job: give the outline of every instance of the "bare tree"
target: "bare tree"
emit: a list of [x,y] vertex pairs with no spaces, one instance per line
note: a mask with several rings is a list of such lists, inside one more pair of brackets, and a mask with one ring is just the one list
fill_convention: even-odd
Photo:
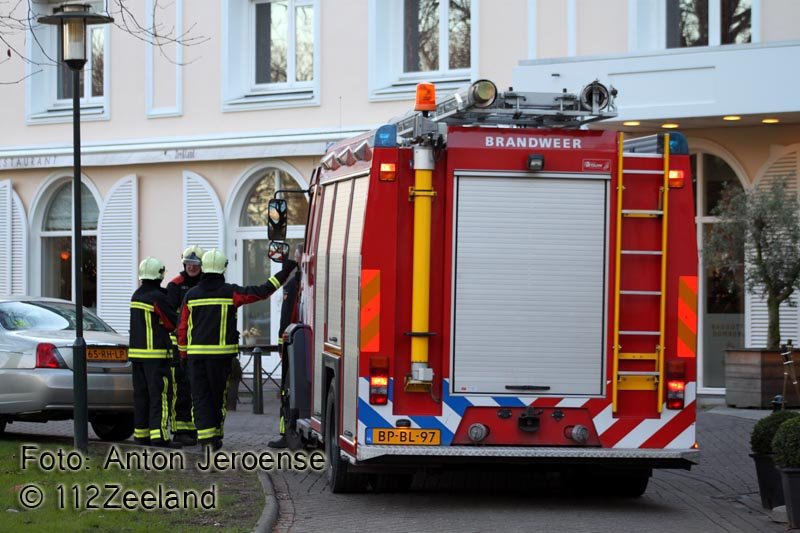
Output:
[[[56,51],[42,45],[33,29],[38,27],[37,18],[43,14],[40,10],[35,9],[36,2],[32,0],[0,0],[0,65],[17,58],[26,63],[40,67],[58,64],[58,58],[54,56]],[[208,41],[207,37],[196,34],[194,23],[185,29],[160,23],[161,13],[173,4],[167,0],[152,0],[152,11],[144,16],[138,15],[131,9],[131,5],[136,5],[136,0],[107,0],[106,14],[114,18],[114,25],[126,33],[144,42],[150,43],[157,47],[161,55],[171,62],[177,62],[166,53],[167,45],[186,46],[196,45]],[[28,56],[23,46],[27,38],[31,39],[45,60],[37,60]],[[21,78],[10,81],[0,81],[0,85],[18,83],[42,69],[38,69]]]

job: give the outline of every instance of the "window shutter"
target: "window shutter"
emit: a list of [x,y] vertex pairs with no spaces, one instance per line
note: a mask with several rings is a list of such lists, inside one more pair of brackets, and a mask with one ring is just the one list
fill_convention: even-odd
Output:
[[11,241],[12,233],[12,188],[10,180],[4,180],[0,182],[0,294],[10,294],[12,289],[12,262],[11,251],[12,245]]
[[117,182],[111,190],[106,200],[99,218],[98,237],[98,314],[115,329],[122,333],[127,333],[129,328],[129,304],[131,296],[137,285],[138,239],[138,210],[137,179],[135,175],[130,175]]
[[206,250],[213,248],[223,249],[223,221],[221,205],[217,196],[210,184],[202,177],[194,172],[183,171],[183,203],[184,207],[183,216],[183,248],[193,245],[197,245]]
[[12,189],[11,221],[11,294],[18,295],[23,295],[27,293],[27,275],[28,229],[25,211],[22,201],[16,193]]
[[[759,348],[766,346],[768,329],[768,315],[766,299],[761,297],[757,290],[756,294],[747,293],[745,301],[746,311],[746,325],[745,346]],[[771,186],[775,179],[785,178],[787,186],[787,191],[792,194],[798,195],[798,152],[794,151],[776,160],[763,174],[757,184],[757,189],[765,189]],[[800,335],[800,322],[797,317],[800,307],[796,306],[799,300],[797,291],[788,299],[792,302],[785,301],[780,308],[780,319],[781,343],[791,338],[796,342]]]

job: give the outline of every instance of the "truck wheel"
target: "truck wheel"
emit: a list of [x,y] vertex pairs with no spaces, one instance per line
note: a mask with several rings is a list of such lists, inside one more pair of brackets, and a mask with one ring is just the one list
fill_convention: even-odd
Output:
[[362,492],[366,490],[368,480],[368,476],[364,474],[355,474],[348,471],[350,467],[349,462],[341,458],[338,442],[337,399],[337,393],[335,384],[331,384],[328,392],[325,415],[325,432],[324,437],[327,460],[327,477],[329,485],[333,493]]
[[134,421],[132,413],[109,413],[95,415],[91,420],[91,425],[93,430],[101,440],[114,442],[127,440],[133,434],[134,430]]
[[651,474],[649,469],[644,470],[622,471],[611,474],[606,478],[608,480],[607,487],[610,494],[616,497],[625,498],[637,498],[642,496],[645,492],[647,488]]

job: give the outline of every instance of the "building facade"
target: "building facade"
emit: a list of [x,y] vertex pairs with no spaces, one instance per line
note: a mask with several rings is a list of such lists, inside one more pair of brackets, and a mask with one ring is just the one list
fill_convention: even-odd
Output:
[[[277,189],[303,189],[328,143],[370,129],[410,109],[416,82],[434,81],[440,94],[482,77],[526,91],[575,91],[595,79],[618,88],[619,120],[607,125],[634,133],[660,131],[666,121],[678,123],[694,154],[699,243],[714,218],[710,215],[724,182],[752,188],[780,176],[789,178],[797,192],[800,106],[793,97],[793,60],[800,48],[800,29],[793,27],[800,7],[790,0],[502,0],[221,0],[199,4],[182,0],[123,1],[129,12],[119,11],[119,0],[91,1],[96,11],[107,11],[117,19],[114,25],[92,27],[87,36],[88,61],[82,83],[84,302],[120,331],[127,330],[129,297],[136,285],[136,264],[147,255],[162,258],[172,276],[180,270],[180,251],[189,244],[221,248],[229,256],[228,278],[239,283],[261,282],[275,266],[268,261],[265,203]],[[72,297],[71,234],[72,119],[69,74],[57,65],[59,41],[55,27],[33,24],[5,30],[11,57],[0,66],[2,105],[0,112],[0,292]],[[723,391],[722,351],[726,345],[758,346],[766,337],[766,309],[762,302],[729,282],[706,272],[701,281],[701,393]],[[276,341],[278,299],[245,307],[240,329],[257,328],[261,342]],[[307,203],[303,195],[290,195],[289,239],[302,239]],[[783,336],[799,338],[798,308],[785,307]],[[33,16],[48,14],[62,2],[29,0]],[[17,14],[25,19],[28,6],[22,3]]]

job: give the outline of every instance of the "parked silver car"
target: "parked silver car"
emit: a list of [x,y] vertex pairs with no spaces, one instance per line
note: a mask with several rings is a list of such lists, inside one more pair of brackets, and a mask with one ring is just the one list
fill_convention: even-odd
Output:
[[[49,421],[73,418],[73,345],[75,338],[75,307],[73,303],[61,299],[30,297],[0,297],[0,434],[4,431],[7,424],[16,421],[44,422]],[[127,356],[129,338],[119,334],[89,310],[84,310],[83,320],[84,336],[87,346],[88,398],[89,420],[95,433],[103,440],[115,441],[128,439],[133,432],[133,390],[130,363]]]

